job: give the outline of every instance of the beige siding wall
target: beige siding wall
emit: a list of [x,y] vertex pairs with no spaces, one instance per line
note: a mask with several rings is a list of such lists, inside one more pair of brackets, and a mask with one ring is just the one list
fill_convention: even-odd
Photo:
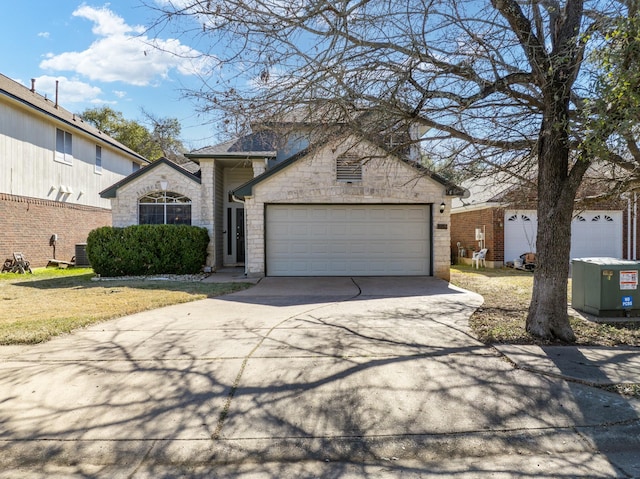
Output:
[[[449,226],[450,198],[445,197],[444,187],[411,167],[395,159],[371,155],[383,153],[370,148],[344,142],[330,145],[297,162],[254,187],[253,197],[246,199],[248,255],[247,264],[249,274],[262,275],[265,271],[265,229],[264,206],[269,203],[295,203],[374,204],[378,203],[415,204],[434,204],[432,226],[434,255],[433,266],[435,276],[448,280],[450,263]],[[363,167],[363,181],[349,184],[336,181],[335,157],[348,152],[366,158]],[[445,214],[439,214],[439,204],[444,201],[446,205]]]
[[[99,192],[120,180],[133,171],[132,159],[106,143],[74,129],[49,117],[38,114],[8,101],[0,100],[0,192],[15,195],[57,201],[72,204],[109,208],[109,201],[100,197]],[[72,147],[73,159],[70,165],[55,160],[56,127],[72,134]],[[96,144],[102,147],[102,174],[95,172]],[[73,192],[65,194],[59,190],[62,185]]]

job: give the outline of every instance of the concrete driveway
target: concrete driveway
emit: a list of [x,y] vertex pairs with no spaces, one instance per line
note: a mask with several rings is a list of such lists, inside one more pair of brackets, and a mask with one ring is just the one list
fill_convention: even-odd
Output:
[[626,466],[629,475],[634,467],[626,455],[639,451],[639,404],[591,387],[517,369],[495,350],[479,343],[468,334],[467,318],[483,301],[478,295],[459,290],[436,278],[266,278],[251,289],[223,297],[168,307],[99,324],[37,346],[0,348],[0,454],[4,468],[0,478],[27,471],[31,477],[177,477],[182,475],[204,477],[421,477],[426,470],[448,477],[475,477],[469,471],[513,477],[514,467],[529,474],[570,469],[572,477],[616,477]]

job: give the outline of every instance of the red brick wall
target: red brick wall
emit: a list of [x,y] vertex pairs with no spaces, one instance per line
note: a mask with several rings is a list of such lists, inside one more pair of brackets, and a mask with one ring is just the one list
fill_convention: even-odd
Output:
[[487,261],[504,261],[504,227],[503,229],[504,211],[500,208],[487,208],[485,209],[459,213],[452,215],[451,224],[451,246],[453,254],[457,255],[458,250],[457,243],[460,242],[467,250],[466,257],[472,257],[468,249],[474,245],[477,251],[479,246],[479,242],[475,240],[475,232],[476,228],[481,228],[485,233],[485,247],[488,248]]
[[89,232],[99,226],[111,226],[111,211],[106,209],[4,194],[0,193],[0,261],[11,258],[14,252],[22,252],[33,267],[46,266],[48,260],[53,258],[53,249],[49,244],[50,237],[54,234],[58,235],[56,250],[56,259],[70,261],[75,254],[75,244],[85,243]]

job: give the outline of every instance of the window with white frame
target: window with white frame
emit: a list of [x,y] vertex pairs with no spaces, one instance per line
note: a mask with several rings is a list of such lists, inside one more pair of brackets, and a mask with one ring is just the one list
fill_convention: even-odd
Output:
[[191,225],[191,199],[183,195],[173,192],[157,191],[148,194],[139,199],[139,224],[178,224]]
[[95,170],[94,168],[95,173],[102,173],[102,150],[101,146],[97,145],[96,144],[95,165]]
[[55,159],[58,161],[69,164],[72,164],[73,157],[72,152],[72,134],[60,129],[56,129],[56,146]]

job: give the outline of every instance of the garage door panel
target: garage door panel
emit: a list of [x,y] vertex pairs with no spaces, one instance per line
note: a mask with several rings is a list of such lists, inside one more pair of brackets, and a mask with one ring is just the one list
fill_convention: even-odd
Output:
[[[572,221],[572,232],[570,258],[590,257],[607,257],[622,258],[622,211],[601,211],[591,210],[577,214]],[[507,210],[505,214],[505,246],[505,261],[512,261],[527,251],[536,251],[537,216],[535,211],[523,211]]]
[[430,210],[428,205],[267,205],[266,248],[266,262],[267,274],[272,276],[343,275],[428,275],[430,271]]

